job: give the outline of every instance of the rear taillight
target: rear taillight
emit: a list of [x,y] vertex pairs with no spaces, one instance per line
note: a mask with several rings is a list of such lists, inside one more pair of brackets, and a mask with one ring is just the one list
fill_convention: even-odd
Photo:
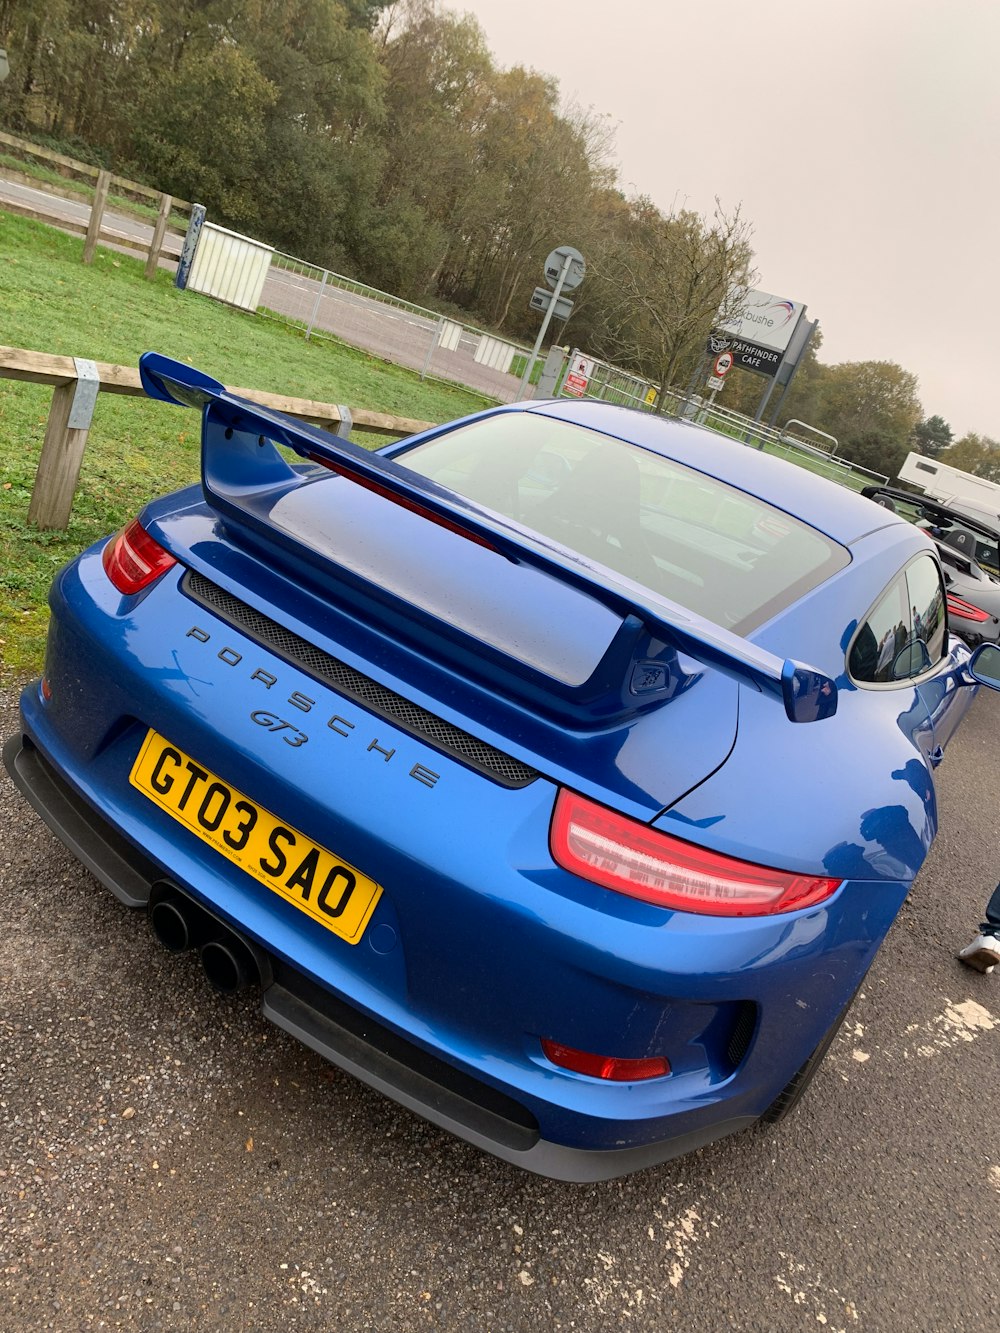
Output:
[[138,521],[134,520],[109,541],[104,549],[102,560],[105,571],[116,589],[123,594],[134,594],[147,587],[176,563],[175,559],[147,533]]
[[671,1071],[667,1059],[661,1056],[633,1058],[602,1056],[581,1051],[543,1038],[541,1043],[544,1054],[553,1064],[571,1071],[610,1081],[637,1081],[664,1076]]
[[949,594],[947,598],[949,617],[964,619],[978,623],[982,623],[989,619],[988,613],[959,597]]
[[606,888],[661,907],[693,913],[733,917],[758,916],[789,912],[817,904],[833,895],[842,881],[774,869],[712,852],[661,832],[564,789],[557,797],[550,833],[550,847],[554,860],[564,868]]

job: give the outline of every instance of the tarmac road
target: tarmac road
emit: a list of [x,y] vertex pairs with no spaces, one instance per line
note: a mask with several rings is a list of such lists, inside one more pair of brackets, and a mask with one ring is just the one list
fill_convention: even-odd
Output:
[[[0,207],[5,199],[35,210],[54,219],[64,219],[88,226],[91,210],[89,202],[83,203],[54,194],[42,188],[29,186],[23,182],[0,178]],[[110,232],[142,242],[148,246],[154,230],[153,225],[144,223],[129,215],[117,213],[111,209],[105,209],[102,225]],[[183,238],[169,230],[165,235],[161,251],[165,258],[176,264]],[[131,249],[127,252],[134,255],[135,251]],[[102,244],[110,243],[102,238]]]
[[[459,1143],[330,1067],[263,1020],[252,997],[224,1000],[211,993],[194,958],[166,955],[147,928],[83,872],[0,775],[0,1326],[4,1333],[45,1330],[450,1330],[526,1333],[555,1329],[828,1331],[979,1330],[1000,1328],[996,1257],[1000,1215],[1000,978],[970,973],[952,958],[975,924],[999,866],[1000,699],[982,693],[939,770],[944,830],[805,1102],[784,1125],[750,1131],[663,1167],[604,1185],[570,1186],[532,1177]],[[0,734],[17,727],[13,693],[0,691]]]

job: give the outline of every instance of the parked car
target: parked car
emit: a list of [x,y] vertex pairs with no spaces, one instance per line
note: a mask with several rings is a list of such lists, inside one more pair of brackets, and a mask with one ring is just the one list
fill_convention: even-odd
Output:
[[1000,523],[991,523],[986,515],[975,516],[965,507],[959,508],[899,489],[877,485],[864,488],[864,495],[915,523],[929,533],[938,548],[948,596],[949,619],[952,629],[971,646],[984,642],[1000,642]]
[[693,426],[590,401],[499,407],[370,452],[235,396],[192,367],[147,353],[140,370],[150,396],[199,409],[203,422],[203,484],[150,503],[126,529],[82,554],[55,577],[45,675],[22,694],[21,730],[3,749],[14,782],[79,859],[127,906],[143,910],[168,950],[196,948],[216,989],[259,986],[265,1015],[316,1051],[435,1123],[515,1164],[561,1179],[594,1180],[634,1171],[789,1110],[807,1086],[924,860],[938,827],[934,770],[980,679],[995,685],[997,648],[969,649],[949,633],[939,548],[922,530],[844,488]]

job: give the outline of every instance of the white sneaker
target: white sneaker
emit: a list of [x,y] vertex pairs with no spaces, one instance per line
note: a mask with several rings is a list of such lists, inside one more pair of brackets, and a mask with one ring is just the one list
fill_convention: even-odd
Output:
[[957,955],[958,959],[979,972],[990,973],[1000,961],[1000,939],[995,936],[980,933],[964,948]]

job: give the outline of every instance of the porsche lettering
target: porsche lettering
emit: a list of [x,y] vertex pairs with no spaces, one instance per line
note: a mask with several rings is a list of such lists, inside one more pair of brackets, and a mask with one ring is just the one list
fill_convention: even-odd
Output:
[[[291,748],[298,749],[308,742],[310,736],[290,722],[271,710],[253,710],[249,718],[257,725],[273,733],[280,733],[282,738]],[[341,714],[333,714],[325,720],[324,728],[342,738],[348,740],[357,738],[357,724]],[[397,747],[384,744],[384,738],[376,735],[364,744],[365,753],[380,757],[385,764],[397,757]],[[408,776],[428,788],[434,788],[440,780],[440,774],[419,762],[411,766]],[[317,700],[297,690],[291,692],[283,702],[303,713],[310,714],[319,706]],[[215,655],[218,661],[231,668],[247,665],[244,654],[229,644],[219,649]],[[264,668],[255,667],[250,671],[249,680],[261,685],[269,691],[278,685],[278,677]],[[202,644],[210,644],[212,634],[200,626],[191,626],[185,637]]]

